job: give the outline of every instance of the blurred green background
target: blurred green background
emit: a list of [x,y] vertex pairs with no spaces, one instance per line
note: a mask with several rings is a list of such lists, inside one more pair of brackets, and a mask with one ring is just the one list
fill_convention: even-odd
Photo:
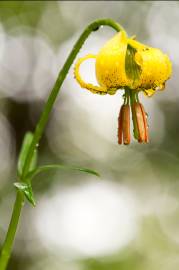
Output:
[[[64,83],[39,148],[39,164],[58,163],[71,164],[93,168],[101,174],[101,179],[75,172],[62,172],[56,171],[41,175],[34,180],[33,186],[37,203],[36,208],[32,208],[29,204],[25,205],[8,270],[44,270],[48,269],[77,270],[159,270],[179,270],[179,120],[179,97],[177,75],[179,71],[179,53],[178,49],[179,39],[179,2],[175,1],[31,1],[0,1],[0,244],[3,241],[10,217],[15,196],[13,184],[16,179],[16,162],[22,140],[26,131],[33,131],[47,96],[59,71],[78,36],[87,24],[98,18],[110,17],[123,25],[129,35],[136,35],[141,42],[160,48],[171,57],[173,68],[173,74],[164,91],[156,94],[151,99],[141,95],[141,99],[149,115],[150,141],[149,145],[140,145],[133,141],[129,147],[117,145],[117,119],[122,99],[122,92],[118,91],[115,96],[98,96],[81,89],[74,79],[72,68]],[[99,49],[114,33],[112,29],[105,27],[91,35],[80,52],[79,57],[89,53],[97,53]],[[91,82],[95,81],[94,63],[85,63],[81,71],[85,79]]]

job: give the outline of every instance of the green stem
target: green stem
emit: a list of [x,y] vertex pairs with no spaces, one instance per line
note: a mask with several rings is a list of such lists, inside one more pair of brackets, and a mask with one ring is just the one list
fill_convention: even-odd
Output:
[[124,96],[125,96],[124,100],[124,104],[125,104],[129,105],[130,99],[130,91],[127,87],[125,90]]
[[138,101],[137,98],[138,100],[138,96],[136,99],[136,95],[135,91],[134,91],[130,89],[129,88],[130,97],[131,109],[132,113],[133,127],[134,138],[137,140],[138,140],[138,136],[139,136],[138,132],[138,128],[137,124],[136,115],[134,108],[134,103]]
[[[21,181],[24,181],[26,176],[29,171],[29,168],[32,157],[37,144],[38,144],[43,133],[46,125],[49,118],[49,115],[52,110],[55,101],[60,90],[60,88],[74,60],[80,49],[91,32],[98,30],[101,25],[106,25],[111,27],[118,32],[124,29],[119,24],[114,21],[110,19],[99,19],[88,25],[79,38],[73,48],[66,61],[59,74],[52,90],[45,105],[45,106],[35,130],[33,139],[26,158],[22,174]],[[23,197],[21,193],[17,192],[16,198],[11,219],[5,240],[2,247],[0,258],[0,270],[5,270],[7,266],[14,240],[23,203]]]
[[24,202],[22,193],[18,191],[16,197],[16,198],[13,209],[11,220],[9,226],[8,232],[7,233],[6,238],[2,247],[0,261],[0,270],[5,270],[10,257],[12,245],[14,240],[18,223],[20,216],[21,210]]
[[81,35],[76,43],[73,48],[59,74],[55,84],[52,90],[46,103],[43,111],[35,131],[33,140],[24,166],[23,173],[23,177],[28,173],[28,169],[32,158],[33,153],[41,137],[49,117],[49,115],[51,111],[57,96],[60,90],[60,88],[74,60],[80,49],[90,34],[91,32],[95,31],[102,25],[106,25],[110,26],[116,30],[117,31],[121,31],[122,27],[111,19],[101,19],[103,20],[99,20],[95,21],[88,26]]

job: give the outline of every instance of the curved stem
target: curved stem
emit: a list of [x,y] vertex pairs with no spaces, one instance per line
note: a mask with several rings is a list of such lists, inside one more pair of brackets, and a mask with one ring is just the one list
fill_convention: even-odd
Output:
[[[111,27],[118,32],[124,29],[119,24],[114,21],[110,19],[99,19],[88,25],[79,38],[73,48],[66,61],[59,74],[52,90],[45,105],[42,113],[38,123],[35,130],[33,139],[26,158],[22,174],[21,181],[24,181],[27,174],[29,172],[29,168],[34,151],[42,135],[48,120],[50,112],[51,112],[55,101],[60,90],[60,88],[67,75],[68,72],[75,58],[85,41],[87,39],[91,32],[98,30],[101,25],[106,25]],[[21,193],[17,192],[16,200],[15,202],[11,219],[7,233],[4,243],[2,247],[0,258],[0,270],[5,270],[9,259],[16,232],[21,211],[23,204],[23,197]]]
[[33,140],[29,150],[23,170],[23,178],[28,172],[29,166],[32,158],[33,152],[35,149],[41,137],[49,117],[49,115],[51,111],[57,96],[60,90],[60,88],[74,60],[80,49],[92,31],[96,31],[102,25],[106,25],[110,26],[116,30],[117,31],[121,31],[122,27],[111,19],[103,19],[95,21],[88,26],[87,27],[81,35],[74,46],[59,74],[55,84],[52,90],[46,103],[43,111],[35,131]]

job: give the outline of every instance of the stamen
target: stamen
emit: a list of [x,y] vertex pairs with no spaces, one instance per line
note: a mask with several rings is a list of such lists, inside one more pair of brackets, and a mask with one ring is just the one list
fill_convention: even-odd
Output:
[[129,105],[124,105],[125,107],[124,106],[123,117],[123,141],[125,145],[131,144],[130,143],[130,109]]
[[120,111],[118,119],[118,144],[122,144],[122,130],[123,126],[122,122],[123,116],[123,111],[124,105],[122,105]]
[[143,117],[141,109],[140,104],[135,102],[134,104],[134,108],[136,116],[137,125],[138,131],[138,142],[141,143],[144,141],[145,141],[145,127],[143,121]]
[[143,117],[143,120],[145,128],[145,142],[148,143],[149,141],[148,126],[147,120],[147,116],[144,109],[143,105],[140,103],[140,105]]
[[138,142],[141,143],[146,142],[146,144],[149,140],[148,131],[147,121],[145,111],[143,105],[141,103],[135,102],[133,106],[134,106],[134,109],[136,117],[138,132]]
[[122,144],[122,142],[126,145],[130,144],[130,109],[129,105],[125,104],[123,104],[120,110],[118,121],[118,144]]

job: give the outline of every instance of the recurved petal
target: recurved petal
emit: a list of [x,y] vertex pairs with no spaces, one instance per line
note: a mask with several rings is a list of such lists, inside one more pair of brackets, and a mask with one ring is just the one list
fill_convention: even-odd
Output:
[[108,88],[119,88],[128,85],[128,78],[126,77],[125,70],[125,58],[127,46],[127,38],[126,33],[123,31],[114,36],[113,38],[109,40],[99,52],[96,59],[96,76],[99,84]]
[[141,71],[140,84],[139,86],[146,89],[146,90],[150,89],[154,89],[155,90],[160,89],[169,78],[171,75],[172,70],[172,66],[170,61],[167,55],[163,54],[159,49],[153,48],[149,48],[147,49],[142,51],[138,51],[135,56],[136,61],[141,67],[142,73]]
[[132,38],[128,39],[128,44],[129,44],[134,48],[137,50],[145,50],[146,48],[150,48],[150,47],[146,45],[139,42],[131,37]]

